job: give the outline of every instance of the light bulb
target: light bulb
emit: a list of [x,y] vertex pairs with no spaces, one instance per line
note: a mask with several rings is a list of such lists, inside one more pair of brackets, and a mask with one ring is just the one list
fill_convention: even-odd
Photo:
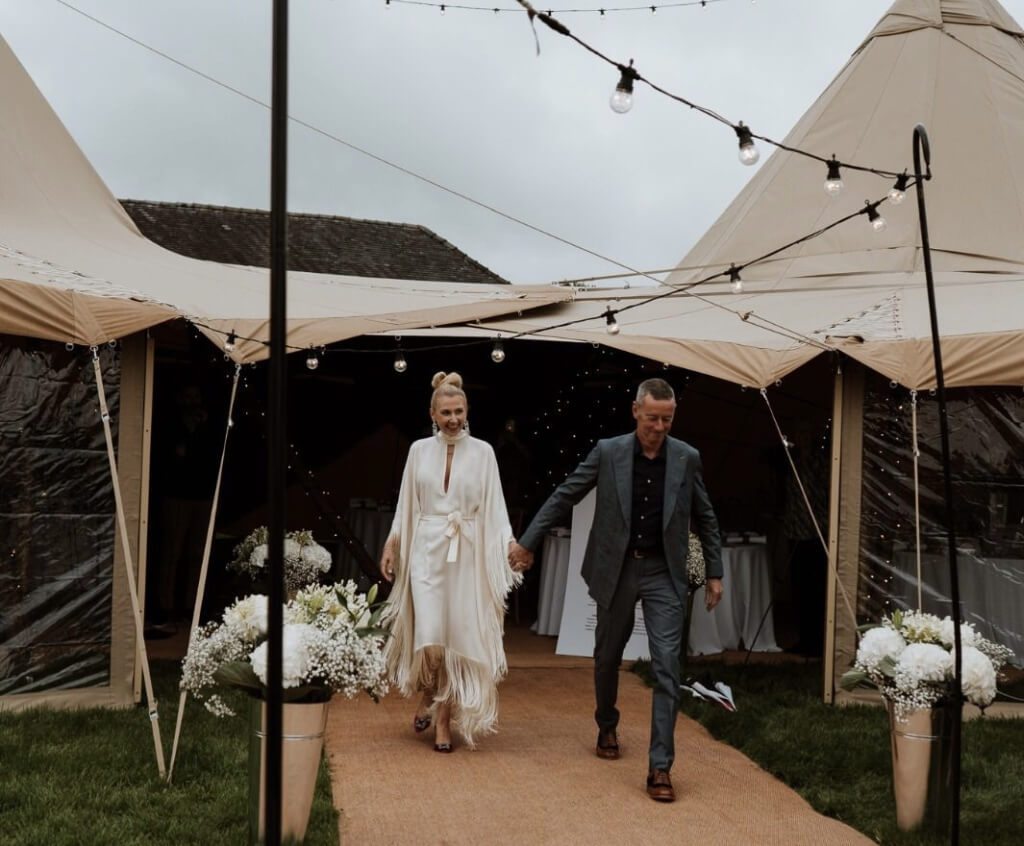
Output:
[[632,66],[633,62],[632,58],[628,66],[619,65],[620,79],[610,99],[610,106],[614,112],[621,114],[629,111],[633,104],[633,84],[638,75]]
[[827,164],[827,176],[824,185],[825,192],[831,196],[837,195],[842,191],[844,184],[840,172],[839,164],[834,155]]
[[869,221],[872,227],[875,232],[881,232],[885,230],[887,226],[886,220],[880,214],[877,210],[878,203],[872,204],[868,203],[866,206],[866,212]]
[[742,293],[743,289],[743,283],[740,274],[739,269],[734,265],[729,268],[730,286],[732,293],[737,294]]
[[307,356],[306,363],[307,368],[312,371],[317,369],[319,365],[319,359],[315,351],[310,350]]
[[620,328],[615,318],[615,313],[610,310],[606,312],[606,330],[608,334],[615,335],[619,334]]
[[237,336],[235,332],[231,331],[227,338],[224,346],[224,350],[229,353],[234,351],[236,347]]
[[633,97],[631,93],[618,87],[610,98],[610,106],[613,111],[620,114],[626,113],[632,108],[633,102]]
[[504,351],[502,342],[500,339],[495,341],[490,355],[493,362],[500,363],[505,360],[505,351]]
[[393,366],[394,370],[399,373],[404,373],[407,369],[407,363],[401,351],[396,351]]
[[739,159],[742,164],[749,166],[755,164],[759,159],[759,152],[754,143],[750,129],[744,125],[742,121],[734,128],[739,140]]
[[908,174],[905,172],[897,176],[896,181],[888,194],[889,200],[895,205],[901,204],[905,197],[906,193],[908,178]]

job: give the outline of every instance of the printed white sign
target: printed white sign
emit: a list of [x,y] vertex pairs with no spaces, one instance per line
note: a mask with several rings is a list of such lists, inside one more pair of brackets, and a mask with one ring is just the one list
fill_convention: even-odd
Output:
[[[573,510],[569,561],[564,603],[556,650],[556,654],[567,655],[592,656],[594,647],[594,632],[596,625],[596,603],[588,594],[586,585],[581,575],[581,566],[594,515],[596,493],[593,489]],[[649,657],[649,647],[641,607],[638,601],[633,633],[628,641],[623,655],[624,659],[631,660]]]

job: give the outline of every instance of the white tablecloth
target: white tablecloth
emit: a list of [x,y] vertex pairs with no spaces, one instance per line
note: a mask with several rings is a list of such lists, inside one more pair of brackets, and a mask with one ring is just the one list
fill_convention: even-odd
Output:
[[[957,556],[959,589],[963,620],[973,624],[981,635],[1015,651],[1010,663],[1024,668],[1024,559],[988,558],[962,550]],[[921,555],[922,584],[922,610],[942,616],[951,615],[949,555],[925,553]],[[895,551],[893,555],[892,595],[899,605],[907,609],[917,609],[917,572],[916,557],[913,551]]]
[[538,605],[538,618],[532,629],[539,635],[555,636],[559,634],[564,604],[566,584],[569,564],[571,539],[567,530],[554,530],[545,537],[542,548],[540,574],[540,589]]
[[773,614],[769,611],[772,601],[772,581],[767,549],[762,545],[723,546],[723,599],[713,611],[708,612],[703,605],[703,590],[698,590],[694,598],[689,626],[688,655],[714,654],[743,647],[755,651],[780,651],[775,641]]
[[[753,647],[753,651],[779,651],[775,638],[773,616],[769,610],[772,600],[772,581],[767,551],[764,545],[723,546],[724,594],[722,602],[710,613],[703,606],[703,589],[699,590],[694,598],[688,641],[688,654],[694,655],[719,653],[726,650]],[[538,635],[560,635],[569,567],[571,538],[565,530],[559,530],[561,534],[551,533],[543,540],[537,622],[533,628]],[[642,616],[638,603],[637,620],[641,627]]]

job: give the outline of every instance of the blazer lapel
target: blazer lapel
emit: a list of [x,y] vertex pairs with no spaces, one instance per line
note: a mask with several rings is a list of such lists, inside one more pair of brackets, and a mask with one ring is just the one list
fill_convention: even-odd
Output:
[[631,521],[632,507],[633,445],[633,436],[628,436],[621,439],[621,443],[617,447],[613,462],[615,477],[615,482],[625,525],[629,526]]
[[663,530],[667,527],[674,511],[676,500],[685,476],[687,463],[687,456],[679,446],[671,441],[666,441],[666,448],[665,489],[663,500]]

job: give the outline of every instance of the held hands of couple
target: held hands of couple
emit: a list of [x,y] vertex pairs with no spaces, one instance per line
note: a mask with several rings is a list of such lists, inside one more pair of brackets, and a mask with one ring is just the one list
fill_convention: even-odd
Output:
[[524,547],[514,540],[509,542],[509,562],[511,569],[517,572],[522,572],[529,569],[532,565],[534,560],[534,556],[532,552]]
[[715,578],[708,578],[705,587],[705,600],[706,610],[710,611],[718,604],[722,597],[723,592],[723,588],[721,579]]

